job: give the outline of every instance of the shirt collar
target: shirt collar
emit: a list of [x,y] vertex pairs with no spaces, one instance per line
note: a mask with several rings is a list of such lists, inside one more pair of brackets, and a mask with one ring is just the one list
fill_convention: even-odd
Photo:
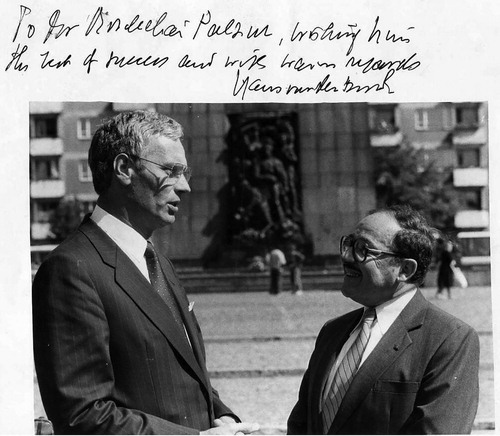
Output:
[[126,224],[97,205],[96,206],[90,218],[115,242],[122,251],[130,257],[139,260],[143,258],[147,244],[147,241],[135,230],[130,226]]
[[376,307],[377,321],[380,329],[384,335],[393,323],[416,293],[418,288],[413,288],[413,289],[402,294],[396,297],[377,306]]

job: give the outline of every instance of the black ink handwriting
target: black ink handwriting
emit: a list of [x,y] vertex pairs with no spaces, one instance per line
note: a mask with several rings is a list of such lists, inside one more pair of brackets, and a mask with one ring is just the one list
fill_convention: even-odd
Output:
[[343,92],[348,93],[353,91],[357,93],[362,92],[367,93],[373,90],[378,91],[376,92],[382,91],[387,88],[387,93],[392,94],[394,93],[389,86],[388,81],[396,72],[392,69],[387,72],[387,73],[382,82],[383,83],[378,83],[371,85],[365,85],[363,86],[354,84],[351,80],[349,75],[343,87]]
[[352,38],[348,49],[346,55],[349,55],[354,47],[355,41],[361,30],[362,29],[357,29],[357,24],[349,24],[348,26],[351,30],[343,31],[334,31],[335,24],[331,21],[326,27],[316,26],[309,30],[299,30],[300,22],[297,22],[290,37],[290,42],[301,41],[305,38],[312,41],[323,40],[331,41],[336,40],[340,40],[344,38]]
[[336,64],[331,62],[317,61],[313,63],[304,61],[302,57],[295,59],[288,60],[289,54],[286,54],[280,66],[282,68],[286,68],[293,69],[299,72],[307,69],[312,70],[317,67],[330,68],[336,68]]
[[261,49],[254,49],[252,53],[255,53],[245,60],[233,59],[229,56],[227,58],[224,66],[226,67],[233,66],[238,63],[239,68],[242,68],[248,64],[248,70],[250,70],[254,67],[257,67],[259,69],[263,69],[267,67],[263,62],[267,56],[266,54],[257,56],[257,52]]
[[[408,37],[398,36],[390,30],[387,30],[385,37],[385,40],[394,43],[398,42],[409,43],[411,39]],[[375,38],[376,45],[380,43],[381,32],[378,28],[379,16],[377,16],[371,33],[367,41],[370,42]],[[415,27],[408,27],[407,30],[413,30]]]
[[278,94],[282,92],[282,87],[278,85],[270,85],[264,84],[260,78],[258,78],[251,80],[250,76],[246,76],[240,83],[240,70],[238,69],[236,73],[236,78],[235,83],[233,89],[233,96],[237,97],[239,93],[242,101],[246,98],[245,97],[247,91],[256,92],[269,93],[273,93]]
[[262,37],[268,37],[272,36],[272,31],[271,33],[268,23],[261,28],[250,25],[247,29],[243,28],[243,24],[233,18],[229,20],[226,24],[220,24],[214,23],[209,25],[212,21],[212,14],[208,9],[207,12],[202,14],[195,32],[192,39],[196,39],[201,28],[205,29],[205,26],[209,26],[205,35],[208,37],[221,36],[227,36],[233,39],[237,38],[237,37],[249,39]]
[[331,83],[330,79],[330,75],[328,74],[319,82],[314,86],[306,86],[304,87],[296,85],[290,84],[286,89],[286,95],[293,93],[294,95],[299,94],[313,92],[318,95],[321,92],[338,92],[338,88]]
[[45,44],[49,37],[54,34],[56,39],[62,36],[68,36],[69,34],[74,28],[79,27],[79,23],[72,26],[67,26],[64,24],[58,24],[58,20],[60,16],[60,10],[55,10],[49,19],[49,29],[43,42]]
[[28,46],[24,45],[20,51],[20,44],[18,44],[18,45],[15,52],[11,54],[12,58],[12,59],[6,67],[5,70],[6,72],[13,65],[14,70],[23,72],[27,70],[28,69],[28,65],[21,62],[21,58],[24,53],[28,50]]
[[390,70],[391,69],[398,71],[402,70],[405,71],[413,71],[421,65],[420,61],[416,60],[412,60],[418,55],[414,52],[409,58],[405,59],[405,58],[398,60],[383,60],[379,59],[377,60],[373,57],[365,61],[360,58],[358,59],[353,56],[350,57],[345,66],[348,67],[359,67],[363,73],[367,73],[370,71],[374,71],[386,69]]
[[71,54],[70,54],[62,61],[55,61],[55,59],[49,57],[50,52],[48,51],[45,53],[39,55],[43,57],[43,59],[41,65],[41,69],[45,69],[46,67],[59,69],[59,68],[63,67],[63,68],[71,64]]
[[86,57],[83,63],[83,66],[87,66],[87,74],[90,74],[91,67],[94,62],[98,62],[98,60],[94,58],[97,49],[95,47],[92,52]]
[[287,53],[281,63],[280,67],[283,68],[285,67],[292,68],[297,71],[302,71],[305,69],[313,70],[315,66],[314,64],[304,62],[303,58],[301,57],[295,60],[294,59],[290,60],[288,60],[289,54]]
[[152,58],[151,54],[144,58],[140,56],[138,57],[134,56],[134,55],[127,58],[124,56],[120,57],[114,54],[114,51],[111,51],[109,58],[105,66],[108,68],[111,66],[117,66],[120,68],[133,65],[147,67],[152,66],[156,66],[160,68],[168,62],[169,56]]
[[188,54],[184,55],[180,62],[178,63],[178,67],[181,68],[187,67],[190,68],[195,68],[204,69],[212,66],[214,58],[217,53],[215,51],[211,56],[209,61],[205,62],[195,62],[190,59]]
[[158,19],[152,20],[143,20],[140,15],[136,15],[128,22],[123,23],[121,18],[109,18],[109,12],[105,12],[103,7],[98,7],[93,16],[85,32],[85,36],[89,35],[93,32],[98,35],[107,21],[107,25],[104,30],[108,33],[113,31],[117,32],[122,29],[129,34],[142,31],[150,33],[154,37],[162,36],[169,37],[177,37],[183,39],[182,31],[174,24],[163,24],[169,13],[163,12]]
[[[28,15],[31,13],[31,9],[29,7],[22,5],[20,5],[20,18],[12,42],[15,42],[16,39],[20,28],[21,23],[26,15]],[[35,31],[35,26],[31,24],[28,24],[27,34],[28,38],[30,38],[34,35]]]

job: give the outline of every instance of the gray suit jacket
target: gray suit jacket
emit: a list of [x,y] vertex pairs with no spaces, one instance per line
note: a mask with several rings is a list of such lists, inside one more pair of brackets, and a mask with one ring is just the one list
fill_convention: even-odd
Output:
[[231,412],[220,400],[210,384],[205,363],[205,352],[201,332],[194,313],[188,310],[188,300],[171,264],[166,258],[159,256],[162,268],[175,293],[192,346],[188,342],[183,331],[172,319],[167,306],[132,262],[98,226],[87,217],[78,230],[51,253],[37,273],[33,285],[33,317],[35,362],[43,404],[56,432],[68,434],[187,434],[210,428],[215,418]]
[[[329,434],[387,434],[470,433],[477,409],[478,399],[479,345],[478,334],[468,325],[433,305],[418,291],[355,375],[329,431]],[[363,310],[359,309],[328,322],[321,331],[300,388],[298,401],[288,419],[288,434],[322,434],[322,427],[319,407],[323,390],[333,361],[362,315]]]

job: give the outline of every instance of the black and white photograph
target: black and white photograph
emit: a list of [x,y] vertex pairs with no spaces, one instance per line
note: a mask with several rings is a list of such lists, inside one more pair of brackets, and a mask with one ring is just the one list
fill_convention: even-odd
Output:
[[[493,412],[493,353],[490,294],[487,113],[486,103],[310,104],[136,104],[93,102],[30,103],[31,233],[35,362],[38,389],[35,404],[38,425],[53,425],[57,433],[174,432],[209,429],[209,410],[259,423],[261,433],[324,434],[344,416],[335,433],[461,433],[484,427]],[[356,346],[368,348],[348,382],[330,377],[332,362],[360,318],[360,305],[378,310],[373,342]],[[321,403],[319,386],[327,382],[344,393],[352,418],[339,406],[328,424],[307,417],[323,415],[312,406]],[[154,250],[179,307],[153,293],[146,239]],[[215,389],[207,406],[201,399],[200,383]],[[174,325],[176,315],[184,328]]]

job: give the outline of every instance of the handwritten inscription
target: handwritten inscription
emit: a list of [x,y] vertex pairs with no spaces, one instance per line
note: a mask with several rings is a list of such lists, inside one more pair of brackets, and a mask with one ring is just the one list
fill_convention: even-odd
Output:
[[[184,17],[178,12],[161,11],[134,13],[118,8],[94,7],[79,19],[71,18],[62,8],[47,12],[37,5],[36,13],[31,7],[20,5],[18,15],[13,18],[14,24],[10,48],[4,70],[13,74],[25,72],[30,68],[47,71],[82,68],[88,76],[104,70],[138,69],[145,71],[161,69],[167,71],[184,70],[203,78],[212,78],[214,74],[233,75],[232,81],[224,80],[217,84],[221,93],[228,93],[234,98],[244,101],[251,96],[283,96],[352,94],[397,93],[395,78],[403,75],[407,78],[422,65],[418,49],[412,41],[417,29],[407,23],[390,23],[386,17],[377,16],[361,24],[351,17],[343,23],[326,16],[321,24],[303,20],[291,23],[283,30],[272,17],[260,18],[237,17],[210,10],[195,11]],[[132,38],[150,38],[155,38],[155,44],[146,44],[142,50],[130,42]],[[109,38],[113,43],[101,45],[98,41]],[[71,41],[71,53],[61,41]],[[173,50],[170,41],[174,41],[181,50]],[[210,42],[212,48],[207,51],[205,42]],[[35,61],[37,54],[42,61]]]
[[51,57],[49,50],[45,53],[41,54],[41,55],[43,59],[41,65],[41,69],[47,68],[47,67],[51,68],[55,68],[58,69],[62,67],[65,67],[71,64],[71,54],[68,54],[64,60],[60,60],[58,61]]
[[314,41],[325,41],[323,40],[331,41],[345,39],[350,39],[350,44],[347,51],[347,55],[349,55],[353,49],[356,39],[362,30],[357,28],[357,24],[348,24],[349,30],[335,30],[335,24],[331,21],[326,27],[316,26],[309,30],[299,30],[300,22],[297,22],[293,30],[290,38],[291,42],[301,41],[305,38]]
[[172,37],[182,38],[182,31],[178,28],[176,24],[168,23],[167,19],[168,13],[164,11],[157,19],[146,19],[137,14],[129,20],[118,17],[111,17],[109,12],[105,11],[102,7],[98,7],[94,13],[85,32],[85,37],[94,34],[99,35],[102,31],[106,33],[117,32],[121,31],[129,34],[143,32],[147,33],[154,37],[164,36],[174,38]]
[[152,66],[160,68],[166,64],[169,59],[168,56],[162,57],[153,57],[149,54],[147,57],[131,55],[130,57],[117,55],[112,50],[108,60],[106,63],[106,68],[109,68],[111,66],[116,66],[122,68],[128,66],[140,66],[147,67]]
[[239,38],[255,39],[261,37],[268,37],[272,36],[269,25],[265,25],[261,28],[252,25],[246,26],[239,21],[231,19],[225,23],[212,22],[212,15],[210,11],[208,11],[202,15],[199,21],[195,32],[192,39],[196,39],[199,35],[200,31],[208,37],[219,37],[224,36],[232,39]]
[[59,23],[60,13],[60,9],[53,12],[48,21],[49,25],[49,28],[46,34],[45,38],[43,42],[46,43],[48,39],[52,36],[56,39],[63,37],[68,37],[71,31],[79,26],[79,24],[72,25],[68,26],[63,23]]

